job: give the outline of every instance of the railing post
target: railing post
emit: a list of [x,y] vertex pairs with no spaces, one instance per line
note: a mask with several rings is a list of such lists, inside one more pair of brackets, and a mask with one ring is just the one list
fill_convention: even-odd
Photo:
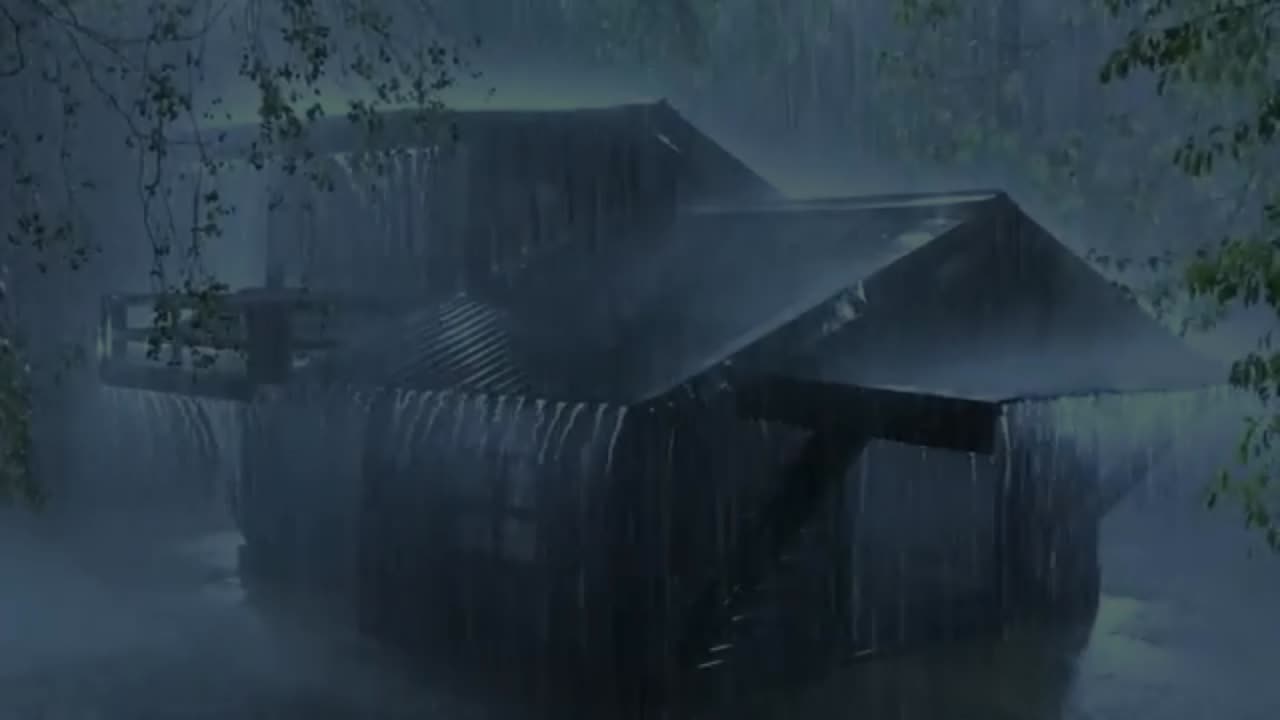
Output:
[[252,302],[245,307],[244,314],[247,335],[245,351],[248,378],[251,385],[270,384],[281,384],[287,380],[292,366],[292,324],[289,303],[268,300],[261,302]]
[[106,362],[121,359],[126,352],[127,344],[127,337],[125,331],[127,327],[127,305],[116,296],[109,295],[102,298],[99,331],[101,347],[99,362]]

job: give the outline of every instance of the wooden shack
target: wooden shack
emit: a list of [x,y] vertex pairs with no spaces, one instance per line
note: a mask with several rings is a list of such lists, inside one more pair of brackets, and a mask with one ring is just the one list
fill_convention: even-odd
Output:
[[239,160],[259,140],[256,127],[228,129],[217,149],[240,167],[233,184],[252,189],[244,202],[261,205],[257,213],[244,213],[263,226],[245,235],[246,253],[257,254],[266,246],[266,263],[281,268],[289,283],[313,289],[415,301],[503,285],[547,253],[571,247],[587,252],[602,246],[644,242],[671,221],[678,206],[719,201],[758,201],[778,198],[777,190],[696,129],[665,101],[569,110],[488,109],[424,114],[408,110],[383,113],[375,131],[341,117],[325,118],[310,129],[306,142],[316,159],[301,169],[286,162],[267,162],[265,173]]
[[[1218,374],[998,192],[788,202],[660,105],[636,112],[608,137],[635,138],[653,158],[652,192],[619,191],[574,239],[547,241],[526,222],[519,243],[492,223],[512,219],[490,190],[467,192],[470,214],[453,261],[399,245],[424,286],[417,293],[390,292],[363,307],[378,319],[306,341],[315,351],[282,382],[251,378],[236,390],[248,405],[239,499],[247,575],[259,584],[303,588],[374,635],[470,677],[536,696],[591,695],[585,716],[636,716],[670,702],[692,702],[730,684],[809,675],[824,665],[992,632],[1028,616],[1089,617],[1098,601],[1097,528],[1109,482],[1133,483],[1132,467],[1113,479],[1090,466],[1089,445],[1066,431],[1047,437],[1017,425],[1026,407],[1068,396],[1174,392],[1214,382]],[[528,131],[577,143],[576,116],[543,115]],[[333,308],[373,294],[372,269],[360,285],[324,287]],[[108,356],[103,376],[116,384],[155,387],[141,370],[129,376]],[[534,192],[534,175],[512,172],[511,186]],[[694,148],[715,160],[689,166],[683,152]],[[496,162],[516,149],[468,151]],[[638,197],[648,204],[637,220],[625,206]],[[495,169],[484,188],[509,182]]]

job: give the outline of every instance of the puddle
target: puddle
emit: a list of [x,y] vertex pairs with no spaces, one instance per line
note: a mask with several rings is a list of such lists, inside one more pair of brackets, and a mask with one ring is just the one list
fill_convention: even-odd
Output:
[[[1104,596],[1100,605],[1098,616],[1086,650],[1081,659],[1082,671],[1101,678],[1126,677],[1130,682],[1174,676],[1187,671],[1184,660],[1157,638],[1175,629],[1176,618],[1168,607],[1128,597]],[[1136,670],[1148,678],[1134,677]]]

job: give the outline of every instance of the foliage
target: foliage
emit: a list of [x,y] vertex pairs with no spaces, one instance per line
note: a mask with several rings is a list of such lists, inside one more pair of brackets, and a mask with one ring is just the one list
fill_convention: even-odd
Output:
[[[1056,223],[1087,230],[1090,217],[1099,217],[1109,233],[1126,235],[1130,250],[1141,262],[1098,251],[1092,259],[1123,276],[1140,267],[1158,274],[1167,270],[1170,235],[1195,235],[1186,229],[1208,230],[1229,221],[1234,209],[1223,183],[1173,184],[1167,171],[1167,156],[1182,140],[1183,129],[1197,110],[1187,96],[1156,112],[1141,101],[1141,93],[1112,93],[1096,84],[1090,58],[1100,61],[1111,37],[1102,23],[1103,8],[1094,3],[1072,3],[1053,14],[1044,13],[1045,4],[1010,0],[989,5],[989,11],[968,13],[962,5],[942,0],[902,0],[898,17],[906,40],[883,52],[881,62],[894,106],[907,108],[897,123],[900,142],[932,167],[943,165],[998,175],[998,182],[1027,190]],[[915,117],[909,108],[930,107],[928,114]]]
[[[0,253],[16,269],[23,292],[37,293],[31,278],[59,266],[80,270],[104,247],[128,254],[117,238],[101,238],[86,218],[107,207],[125,218],[117,233],[145,237],[152,289],[158,294],[150,355],[197,367],[208,360],[194,349],[226,320],[221,306],[228,289],[206,266],[206,247],[222,238],[226,221],[238,211],[220,186],[230,171],[249,167],[281,184],[298,175],[322,189],[329,186],[323,165],[309,148],[310,132],[328,116],[338,112],[369,136],[380,131],[380,111],[390,107],[406,108],[420,116],[423,133],[435,131],[440,93],[467,69],[458,46],[439,29],[429,0],[232,0],[153,0],[98,2],[83,0],[0,0],[0,183],[12,188],[0,215],[7,246]],[[0,343],[0,498],[38,499],[40,490],[32,474],[32,397],[37,390],[27,364],[44,338],[23,328],[38,321],[37,309],[20,314],[6,297]],[[239,120],[255,128],[247,142],[225,129]]]
[[[929,117],[904,119],[901,133],[908,144],[925,146],[933,163],[1002,157],[1015,178],[1032,178],[1042,196],[1057,197],[1066,216],[1085,207],[1123,230],[1134,253],[1162,251],[1142,263],[1156,273],[1145,297],[1156,311],[1180,314],[1185,328],[1218,320],[1229,306],[1263,305],[1280,312],[1280,259],[1277,255],[1280,202],[1274,141],[1280,126],[1280,85],[1276,85],[1276,0],[1105,0],[1071,5],[1053,22],[1038,21],[1044,40],[1030,43],[997,21],[991,34],[978,40],[962,5],[946,0],[898,0],[897,19],[914,40],[909,51],[885,53],[884,68],[896,77],[906,98],[897,105],[935,108]],[[1280,550],[1277,498],[1272,479],[1280,468],[1273,446],[1280,437],[1280,413],[1268,408],[1260,417],[1248,418],[1239,448],[1240,468],[1223,472],[1208,492],[1211,507],[1226,493],[1240,500],[1247,526],[1259,529],[1272,549]],[[1072,108],[1077,129],[1053,139],[1026,105],[1046,95],[1052,79],[1035,78],[1035,69],[1053,65],[1054,48],[1070,40],[1065,51],[1077,56],[1091,40],[1103,40],[1089,100],[1096,112]],[[1234,364],[1229,382],[1256,395],[1269,408],[1280,392],[1280,358],[1267,334],[1259,348]],[[992,4],[997,14],[1045,7],[1030,0],[1006,0]],[[1134,261],[1093,252],[1089,259],[1118,271]],[[1152,76],[1153,97],[1147,98],[1143,85],[1130,82],[1111,90],[1140,71]],[[985,63],[965,50],[974,44],[997,49]],[[1178,175],[1166,171],[1171,160],[1181,172],[1176,189],[1169,186]],[[1189,265],[1180,259],[1191,247],[1197,250]],[[1079,28],[1090,32],[1081,47]],[[1125,28],[1119,37],[1107,27]],[[989,88],[999,89],[993,103]]]
[[630,55],[635,57],[672,56],[697,61],[706,60],[709,50],[707,45],[708,29],[716,22],[720,9],[720,0],[652,0],[648,2],[636,2],[632,0],[572,0],[561,4],[571,26],[600,38],[605,53]]
[[[1100,73],[1103,83],[1124,79],[1140,71],[1153,75],[1161,93],[1188,87],[1210,91],[1224,98],[1216,117],[1185,140],[1173,159],[1189,176],[1204,176],[1222,164],[1261,160],[1260,168],[1240,200],[1257,214],[1249,232],[1229,236],[1202,251],[1186,271],[1186,284],[1191,292],[1220,304],[1261,305],[1280,316],[1280,179],[1275,151],[1280,127],[1280,86],[1277,82],[1277,21],[1280,17],[1280,3],[1275,0],[1217,0],[1208,3],[1185,0],[1107,0],[1113,13],[1139,12],[1143,22],[1110,57]],[[1240,501],[1247,526],[1259,529],[1272,549],[1280,552],[1280,499],[1275,484],[1280,467],[1276,444],[1280,436],[1280,356],[1268,331],[1255,350],[1233,364],[1231,383],[1254,394],[1262,402],[1263,412],[1247,419],[1239,450],[1240,468],[1223,472],[1208,496],[1211,507],[1225,494]]]
[[29,504],[38,505],[43,499],[40,487],[32,481],[29,473],[31,440],[30,403],[30,370],[23,357],[15,328],[15,317],[8,289],[8,267],[0,267],[0,376],[6,380],[0,384],[0,478],[5,479],[0,491],[0,503],[15,497]]

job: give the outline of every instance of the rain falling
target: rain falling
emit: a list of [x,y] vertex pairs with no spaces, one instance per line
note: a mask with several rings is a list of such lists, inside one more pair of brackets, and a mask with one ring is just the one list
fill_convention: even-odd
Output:
[[[1247,21],[1257,5],[1225,8],[1212,40],[1156,59],[1124,55],[1131,34],[1198,21],[1187,2],[1146,13],[1125,3],[999,2],[607,0],[346,3],[172,0],[94,8],[32,0],[0,0],[0,178],[13,189],[0,211],[10,241],[0,253],[0,719],[835,718],[914,720],[1272,717],[1280,699],[1267,671],[1280,656],[1271,447],[1273,281],[1231,280],[1275,259],[1223,238],[1274,231],[1269,134],[1235,123],[1235,149],[1188,161],[1206,111],[1249,115],[1275,73]],[[1236,70],[1202,70],[1197,52],[1241,47]]]

